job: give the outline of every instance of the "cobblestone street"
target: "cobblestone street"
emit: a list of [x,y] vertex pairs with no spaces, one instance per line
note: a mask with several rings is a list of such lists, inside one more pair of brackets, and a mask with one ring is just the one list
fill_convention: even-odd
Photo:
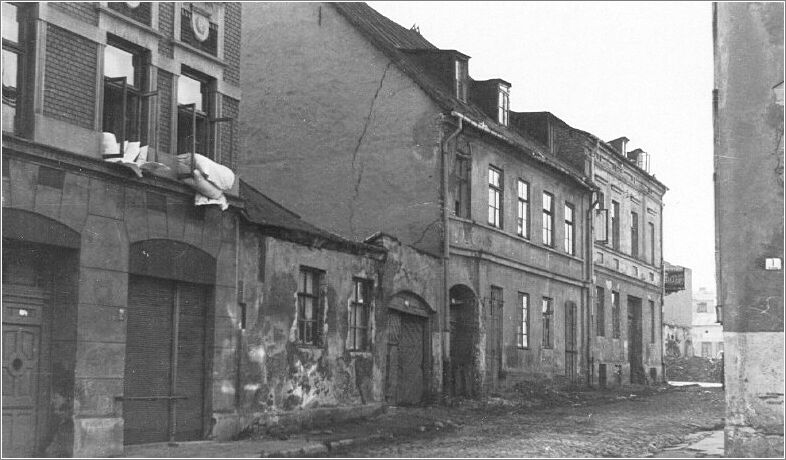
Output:
[[[724,395],[720,388],[671,387],[664,389],[609,393],[589,392],[581,394],[578,401],[557,407],[529,409],[506,398],[494,398],[484,403],[448,408],[438,407],[423,409],[391,408],[377,420],[365,422],[381,432],[389,430],[390,436],[377,442],[331,452],[331,456],[372,457],[645,457],[655,455],[686,440],[690,434],[721,429],[724,415]],[[415,434],[396,433],[396,427],[416,427]]]

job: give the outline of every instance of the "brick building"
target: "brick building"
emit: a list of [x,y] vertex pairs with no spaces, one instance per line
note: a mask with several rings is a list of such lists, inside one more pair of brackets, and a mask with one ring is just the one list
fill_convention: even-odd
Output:
[[605,142],[591,134],[570,126],[549,112],[512,113],[511,121],[546,146],[552,154],[562,159],[577,171],[589,175],[600,189],[595,202],[596,206],[592,246],[592,313],[594,330],[591,335],[589,380],[602,385],[609,383],[623,384],[661,381],[663,372],[662,351],[663,262],[662,257],[662,200],[667,188],[649,172],[649,155],[640,149],[628,151],[628,139],[624,137]]
[[468,57],[459,51],[438,49],[417,32],[400,27],[362,3],[244,4],[241,131],[245,144],[242,162],[245,179],[288,208],[340,235],[358,241],[380,230],[440,260],[436,311],[428,320],[427,388],[460,394],[478,394],[528,379],[583,380],[588,374],[589,280],[587,222],[593,188],[583,173],[574,172],[541,144],[509,124],[509,84],[501,79],[478,81],[469,78]]
[[[4,338],[3,455],[100,456],[122,454],[123,444],[167,440],[201,439],[210,433],[214,414],[224,411],[225,377],[217,363],[231,345],[232,333],[218,326],[236,316],[236,259],[240,203],[236,186],[225,195],[227,211],[217,206],[195,207],[195,191],[177,178],[175,154],[195,151],[235,169],[239,144],[232,131],[239,104],[240,5],[236,3],[55,2],[3,4],[3,181],[3,332]],[[148,152],[146,167],[104,161],[131,154],[133,146]]]
[[725,351],[726,412],[725,451],[727,457],[784,457],[784,271],[784,139],[784,4],[762,2],[758,3],[713,3],[713,31],[715,68],[714,113],[714,151],[716,271],[718,303],[722,309]]

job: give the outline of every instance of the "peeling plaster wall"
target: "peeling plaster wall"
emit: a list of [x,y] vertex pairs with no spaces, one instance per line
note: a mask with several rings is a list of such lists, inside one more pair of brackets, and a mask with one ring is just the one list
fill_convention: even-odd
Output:
[[726,455],[733,457],[783,457],[784,374],[783,353],[784,337],[783,270],[765,270],[765,258],[784,258],[783,208],[784,204],[784,156],[783,137],[784,107],[773,88],[784,81],[784,5],[780,3],[715,3],[714,8],[715,81],[715,190],[718,303],[723,306],[723,320],[726,363],[725,370],[727,410],[726,425]]
[[441,206],[439,200],[439,110],[416,84],[402,73],[327,3],[249,3],[243,5],[243,98],[241,104],[240,132],[244,143],[243,178],[278,202],[319,226],[351,239],[361,240],[381,230],[396,236],[405,243],[439,255]]
[[[377,315],[379,311],[378,278],[379,262],[371,258],[323,249],[315,249],[269,237],[264,237],[246,233],[243,238],[244,253],[243,270],[247,282],[245,300],[248,313],[246,329],[243,333],[243,363],[241,371],[241,410],[245,412],[279,412],[328,406],[360,404],[382,401],[381,375],[374,361],[379,349],[374,332],[371,346],[369,352],[349,352],[347,348],[349,302],[352,294],[354,277],[374,280],[375,292],[371,328],[375,333],[378,328]],[[296,322],[298,278],[301,266],[323,270],[327,290],[322,321],[323,345],[317,347],[296,344]],[[258,258],[252,256],[257,253],[259,244],[265,244],[264,278],[261,282],[256,278]]]

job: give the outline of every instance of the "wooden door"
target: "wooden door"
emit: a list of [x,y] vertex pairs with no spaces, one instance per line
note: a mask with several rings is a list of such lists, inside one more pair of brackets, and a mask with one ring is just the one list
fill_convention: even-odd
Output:
[[386,401],[398,405],[407,405],[418,404],[422,402],[424,393],[424,375],[425,319],[419,316],[406,314],[392,309],[388,313],[388,326],[386,392]]
[[503,302],[502,293],[502,289],[497,287],[491,286],[491,294],[486,311],[486,318],[485,322],[486,326],[486,391],[493,391],[497,389],[501,367],[501,357]]
[[572,382],[576,380],[576,371],[578,351],[577,350],[577,335],[576,306],[574,302],[568,301],[565,305],[565,369],[568,380]]
[[35,287],[6,284],[3,287],[3,389],[2,393],[3,455],[10,457],[29,457],[37,454],[37,444],[42,425],[46,423],[46,414],[47,402],[44,397],[48,388],[48,372],[42,372],[47,368],[48,344],[44,324],[45,307],[48,297],[43,291]]

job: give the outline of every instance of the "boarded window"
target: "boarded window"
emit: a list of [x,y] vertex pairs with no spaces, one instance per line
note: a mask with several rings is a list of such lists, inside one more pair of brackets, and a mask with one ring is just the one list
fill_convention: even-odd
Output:
[[596,336],[605,336],[605,292],[604,288],[600,287],[596,287]]

